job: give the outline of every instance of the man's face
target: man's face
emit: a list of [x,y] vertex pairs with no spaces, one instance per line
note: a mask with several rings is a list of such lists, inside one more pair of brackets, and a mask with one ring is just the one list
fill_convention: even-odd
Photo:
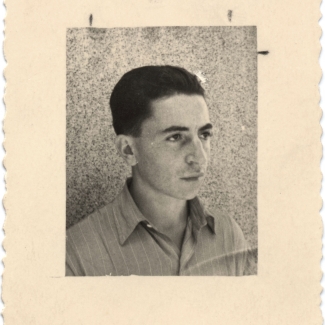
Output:
[[144,121],[142,125],[142,132],[140,137],[135,139],[136,157],[138,162],[133,171],[135,176],[140,178],[142,183],[150,190],[175,198],[183,200],[188,200],[194,198],[197,194],[204,178],[208,164],[210,152],[210,139],[212,135],[212,126],[210,122],[208,109],[205,101],[203,97],[198,95],[175,95],[170,97],[154,101],[152,104],[152,117]]

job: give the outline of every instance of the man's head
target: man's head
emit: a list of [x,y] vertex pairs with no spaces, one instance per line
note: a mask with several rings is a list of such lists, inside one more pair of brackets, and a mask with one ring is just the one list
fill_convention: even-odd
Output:
[[113,126],[117,135],[121,134],[130,135],[137,137],[141,135],[141,128],[143,121],[152,115],[151,105],[153,101],[178,94],[197,95],[204,97],[204,90],[200,84],[196,76],[184,69],[179,67],[169,66],[146,66],[134,69],[124,74],[114,88],[110,100],[110,104],[113,120]]
[[[111,106],[113,114],[113,124],[117,133],[116,146],[123,159],[132,167],[133,178],[146,190],[178,199],[187,200],[196,196],[205,175],[210,153],[210,138],[212,134],[212,126],[209,119],[209,113],[204,97],[204,91],[196,77],[185,70],[181,68],[166,66],[168,67],[145,67],[133,70],[125,75],[116,86],[111,97]],[[125,124],[119,119],[125,117]],[[130,93],[126,84],[131,87]],[[119,107],[121,107],[122,112],[118,113]],[[129,79],[122,82],[123,78]],[[114,119],[117,115],[119,120]],[[130,97],[132,93],[135,97]],[[124,98],[122,94],[124,90]]]

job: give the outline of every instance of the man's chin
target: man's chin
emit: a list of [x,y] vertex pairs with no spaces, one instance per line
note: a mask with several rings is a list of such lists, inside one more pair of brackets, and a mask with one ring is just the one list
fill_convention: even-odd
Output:
[[178,182],[171,182],[167,188],[160,188],[160,191],[165,194],[178,200],[191,200],[195,198],[198,194],[202,184],[201,180],[197,181],[199,182],[188,182],[184,181]]
[[202,184],[202,182],[200,179],[199,181],[191,182],[187,182],[183,183],[179,190],[179,196],[181,196],[183,200],[190,200],[195,198],[198,194]]
[[199,190],[193,190],[191,191],[183,191],[178,192],[177,198],[181,200],[191,200],[195,198],[198,194]]

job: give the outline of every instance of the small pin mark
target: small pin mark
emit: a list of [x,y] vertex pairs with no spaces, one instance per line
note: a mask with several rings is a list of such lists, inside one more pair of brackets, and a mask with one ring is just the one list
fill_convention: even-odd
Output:
[[257,52],[258,54],[267,55],[269,54],[269,51],[261,51]]
[[91,13],[89,19],[90,28],[92,25],[93,20],[93,16]]
[[233,21],[232,20],[232,16],[233,12],[232,10],[228,10],[228,14],[227,14],[229,22]]

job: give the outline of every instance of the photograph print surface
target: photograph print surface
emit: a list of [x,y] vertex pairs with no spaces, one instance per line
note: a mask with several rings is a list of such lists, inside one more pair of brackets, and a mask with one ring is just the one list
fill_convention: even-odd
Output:
[[[257,264],[257,135],[257,51],[256,26],[236,27],[155,27],[102,29],[98,28],[67,28],[67,68],[66,167],[66,225],[69,229],[108,204],[120,193],[127,178],[131,176],[131,169],[118,154],[114,142],[116,135],[113,128],[110,107],[110,97],[114,87],[124,74],[133,69],[146,66],[178,66],[199,77],[205,92],[205,98],[214,132],[211,142],[210,161],[204,181],[197,196],[208,210],[217,209],[234,220],[240,227]],[[258,272],[255,264],[253,274]]]

